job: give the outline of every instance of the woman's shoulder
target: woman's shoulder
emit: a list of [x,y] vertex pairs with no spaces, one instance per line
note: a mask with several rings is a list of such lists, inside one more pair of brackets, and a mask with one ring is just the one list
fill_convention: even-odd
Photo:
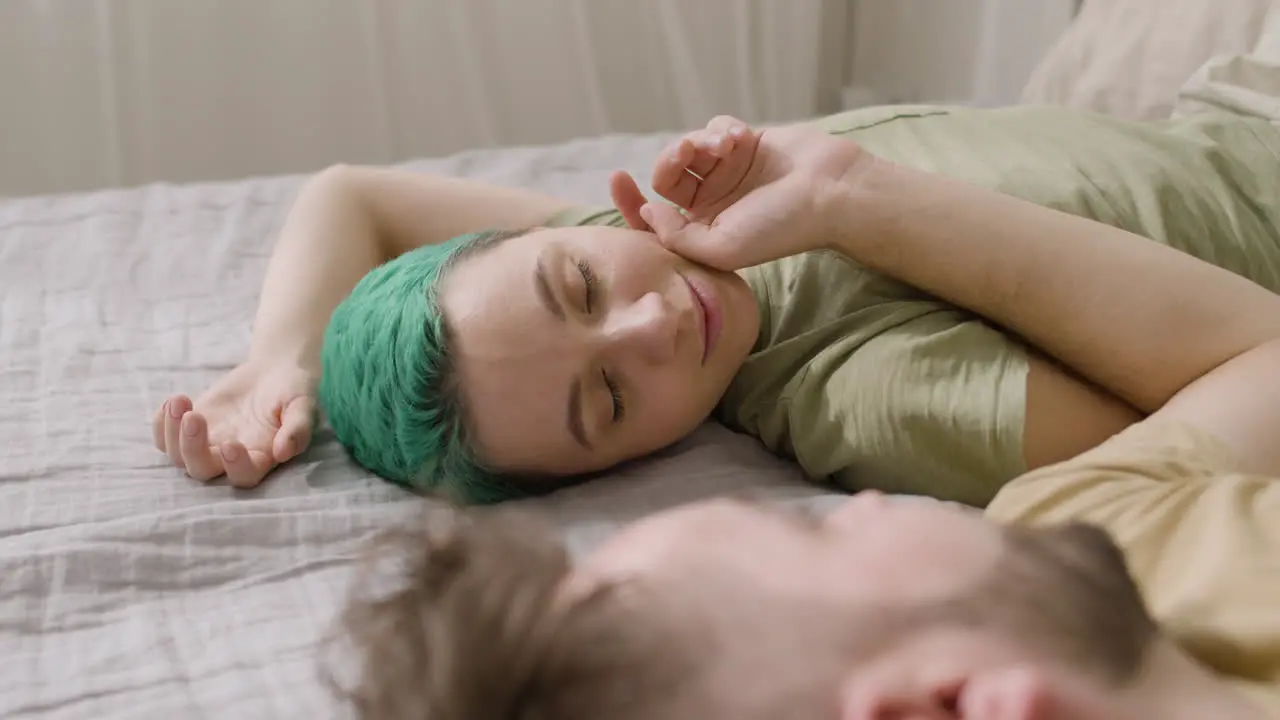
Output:
[[574,205],[555,213],[542,224],[548,227],[572,227],[593,225],[594,226],[627,227],[625,220],[617,209],[609,206]]
[[761,302],[767,304],[778,313],[801,313],[814,319],[843,316],[885,303],[907,301],[933,301],[932,296],[872,270],[835,251],[820,250],[808,252],[772,261],[739,271]]

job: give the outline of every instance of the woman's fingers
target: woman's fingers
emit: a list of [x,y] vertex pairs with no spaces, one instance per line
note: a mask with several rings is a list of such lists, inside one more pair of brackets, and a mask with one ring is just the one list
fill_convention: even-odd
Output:
[[734,139],[726,132],[710,128],[706,128],[689,134],[684,137],[693,147],[693,152],[687,167],[694,173],[702,177],[706,176],[713,172],[718,162],[732,153],[735,145]]
[[662,154],[654,173],[654,189],[665,198],[686,208],[691,204],[700,182],[714,172],[721,159],[730,155],[734,151],[735,140],[727,133],[708,128],[704,128],[687,134],[667,148]]
[[661,154],[654,168],[652,186],[659,195],[678,206],[687,208],[691,205],[697,192],[700,179],[689,172],[696,150],[690,140],[685,136]]
[[154,414],[152,424],[153,441],[155,448],[162,453],[167,453],[165,434],[165,419],[168,409],[168,401],[166,400]]
[[176,467],[185,468],[185,463],[181,451],[180,434],[181,418],[193,408],[190,399],[182,395],[171,397],[167,404],[164,422],[165,450],[171,461]]
[[678,182],[682,188],[680,192],[681,197],[688,196],[690,201],[678,204],[690,209],[696,203],[701,202],[701,192],[709,179],[722,174],[724,161],[735,153],[736,141],[726,132],[709,128],[687,134],[683,142],[692,148],[683,150],[676,168],[679,172]]
[[615,171],[610,176],[610,190],[612,201],[630,227],[637,230],[651,231],[651,229],[640,215],[639,210],[647,201],[635,180],[630,174],[624,171]]
[[706,132],[713,137],[719,138],[718,147],[723,149],[714,167],[704,175],[696,196],[697,210],[701,213],[722,202],[737,190],[749,170],[754,159],[760,135],[752,131],[747,124],[732,116],[722,115],[714,118],[707,125]]
[[[704,178],[697,195],[698,208],[701,212],[723,202],[739,190],[755,159],[760,136],[742,124],[726,124],[723,133],[733,139],[733,151],[720,160],[712,173]],[[730,118],[724,123],[737,122]]]
[[187,474],[195,480],[206,482],[220,476],[224,470],[219,456],[213,452],[209,442],[207,421],[200,413],[193,411],[187,413],[180,422],[180,448]]
[[724,200],[737,188],[751,167],[759,140],[759,134],[754,132],[744,123],[730,116],[719,116],[711,121],[706,128],[687,134],[665,151],[656,165],[654,175],[654,188],[660,195],[678,206],[699,214]]
[[750,130],[749,125],[743,121],[735,117],[727,115],[715,116],[708,124],[706,128],[715,132],[729,135],[736,138],[744,137]]
[[272,453],[275,463],[282,463],[294,457],[301,452],[309,445],[315,409],[315,400],[307,395],[293,399],[287,404],[281,414],[281,427],[273,440]]
[[223,467],[229,482],[237,488],[253,488],[259,484],[274,465],[272,458],[264,451],[247,449],[241,442],[232,441],[223,444],[219,449]]
[[738,270],[733,257],[732,248],[719,241],[716,231],[704,223],[690,221],[674,208],[661,203],[648,203],[642,209],[643,215],[653,228],[663,246],[675,253],[695,262],[728,271]]

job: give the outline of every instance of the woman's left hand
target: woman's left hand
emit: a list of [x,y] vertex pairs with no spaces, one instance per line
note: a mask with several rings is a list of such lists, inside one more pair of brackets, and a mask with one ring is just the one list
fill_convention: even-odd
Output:
[[305,450],[311,439],[311,424],[316,410],[315,389],[318,377],[290,361],[248,360],[220,378],[193,402],[186,395],[176,395],[168,399],[154,415],[152,425],[155,446],[194,479],[206,482],[225,474],[233,486],[247,488],[256,487],[271,470]]
[[652,189],[675,206],[647,201],[630,175],[619,171],[610,179],[614,202],[632,227],[653,230],[668,248],[696,262],[731,271],[826,246],[831,240],[829,203],[836,201],[841,186],[872,158],[855,144],[812,127],[796,126],[756,131],[732,117],[723,116],[713,119],[705,129],[689,133],[668,147],[655,162]]

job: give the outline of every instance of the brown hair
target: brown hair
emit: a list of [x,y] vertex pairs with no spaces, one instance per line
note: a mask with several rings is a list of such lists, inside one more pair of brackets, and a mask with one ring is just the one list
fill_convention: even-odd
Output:
[[1083,523],[1040,528],[1003,527],[1004,549],[1001,559],[968,589],[951,598],[925,606],[881,609],[881,640],[890,644],[901,627],[956,626],[983,630],[1045,658],[1080,671],[1116,688],[1135,679],[1160,632],[1157,623],[1152,619],[1127,568],[1122,552],[1103,530]]
[[1128,568],[1122,551],[1104,530],[1088,524],[1075,523],[1045,528],[1004,527],[1006,542],[1005,560],[970,595],[969,617],[1031,648],[1036,648],[1068,665],[1117,687],[1134,680],[1160,633]]
[[366,568],[377,568],[381,561],[394,560],[395,587],[380,593],[370,571],[360,576],[329,645],[351,643],[357,665],[353,682],[342,683],[332,665],[326,668],[328,685],[350,704],[359,718],[454,720],[620,718],[651,715],[656,698],[669,698],[695,670],[693,653],[681,653],[682,633],[666,626],[651,599],[623,585],[594,587],[570,598],[565,586],[572,563],[557,532],[528,514],[511,511],[469,511],[429,517],[421,528],[388,533],[377,545]]
[[[614,720],[675,716],[682,705],[697,714],[697,695],[704,690],[712,651],[690,627],[676,624],[680,608],[664,607],[665,600],[634,586],[597,586],[571,598],[565,587],[572,564],[557,533],[528,514],[492,510],[429,518],[421,528],[389,534],[373,558],[394,558],[407,563],[394,568],[397,587],[378,594],[367,577],[357,582],[357,590],[340,621],[340,631],[355,645],[359,676],[352,684],[331,683],[362,718],[453,720],[573,720],[606,717]],[[1126,568],[1122,554],[1103,531],[1082,524],[1049,529],[1008,528],[1006,553],[995,569],[958,597],[924,608],[883,608],[862,631],[890,646],[901,630],[933,624],[957,624],[991,631],[1119,686],[1135,676],[1158,633]]]

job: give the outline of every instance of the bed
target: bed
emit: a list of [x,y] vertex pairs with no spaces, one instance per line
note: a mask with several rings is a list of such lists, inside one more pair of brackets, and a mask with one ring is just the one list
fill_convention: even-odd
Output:
[[[275,177],[220,184],[171,185],[0,201],[0,500],[0,717],[113,718],[186,717],[327,717],[334,711],[320,680],[316,644],[339,607],[361,547],[380,529],[418,517],[420,501],[354,467],[328,431],[319,432],[310,451],[254,491],[238,491],[220,483],[201,485],[186,478],[152,447],[148,422],[158,404],[172,392],[197,392],[244,356],[261,279],[274,237],[304,177]],[[796,467],[765,452],[755,441],[710,423],[684,442],[653,458],[620,469],[605,480],[565,491],[539,504],[564,526],[573,549],[587,548],[622,522],[663,507],[728,492],[751,492],[772,502],[826,504],[842,498],[804,480]],[[548,147],[480,151],[407,164],[412,169],[535,188],[585,203],[607,202],[607,173],[622,167],[643,179],[668,135],[602,136]],[[1088,2],[1080,21],[1094,26],[1066,36],[1028,86],[1027,101],[1088,105],[1088,83],[1124,57],[1090,50],[1117,13],[1151,6],[1145,2]],[[1197,102],[1223,105],[1244,102],[1221,73],[1207,73],[1188,96]],[[1108,111],[1137,117],[1159,110],[1134,96],[1107,95]],[[1132,57],[1152,56],[1130,43]]]
[[[359,548],[379,529],[416,516],[419,500],[358,470],[327,431],[319,433],[311,450],[254,491],[194,483],[151,446],[149,417],[168,394],[198,391],[245,356],[258,288],[275,235],[303,178],[282,177],[230,183],[144,188],[0,202],[0,435],[0,694],[1,717],[318,717],[331,715],[318,675],[315,645],[340,603]],[[751,439],[710,424],[677,448],[543,503],[567,528],[573,546],[580,549],[628,518],[693,498],[747,489],[785,502],[825,496],[790,464],[770,456]],[[604,202],[607,172],[621,166],[643,176],[666,136],[615,136],[549,147],[476,152],[408,165],[414,169],[537,188],[583,202]]]

